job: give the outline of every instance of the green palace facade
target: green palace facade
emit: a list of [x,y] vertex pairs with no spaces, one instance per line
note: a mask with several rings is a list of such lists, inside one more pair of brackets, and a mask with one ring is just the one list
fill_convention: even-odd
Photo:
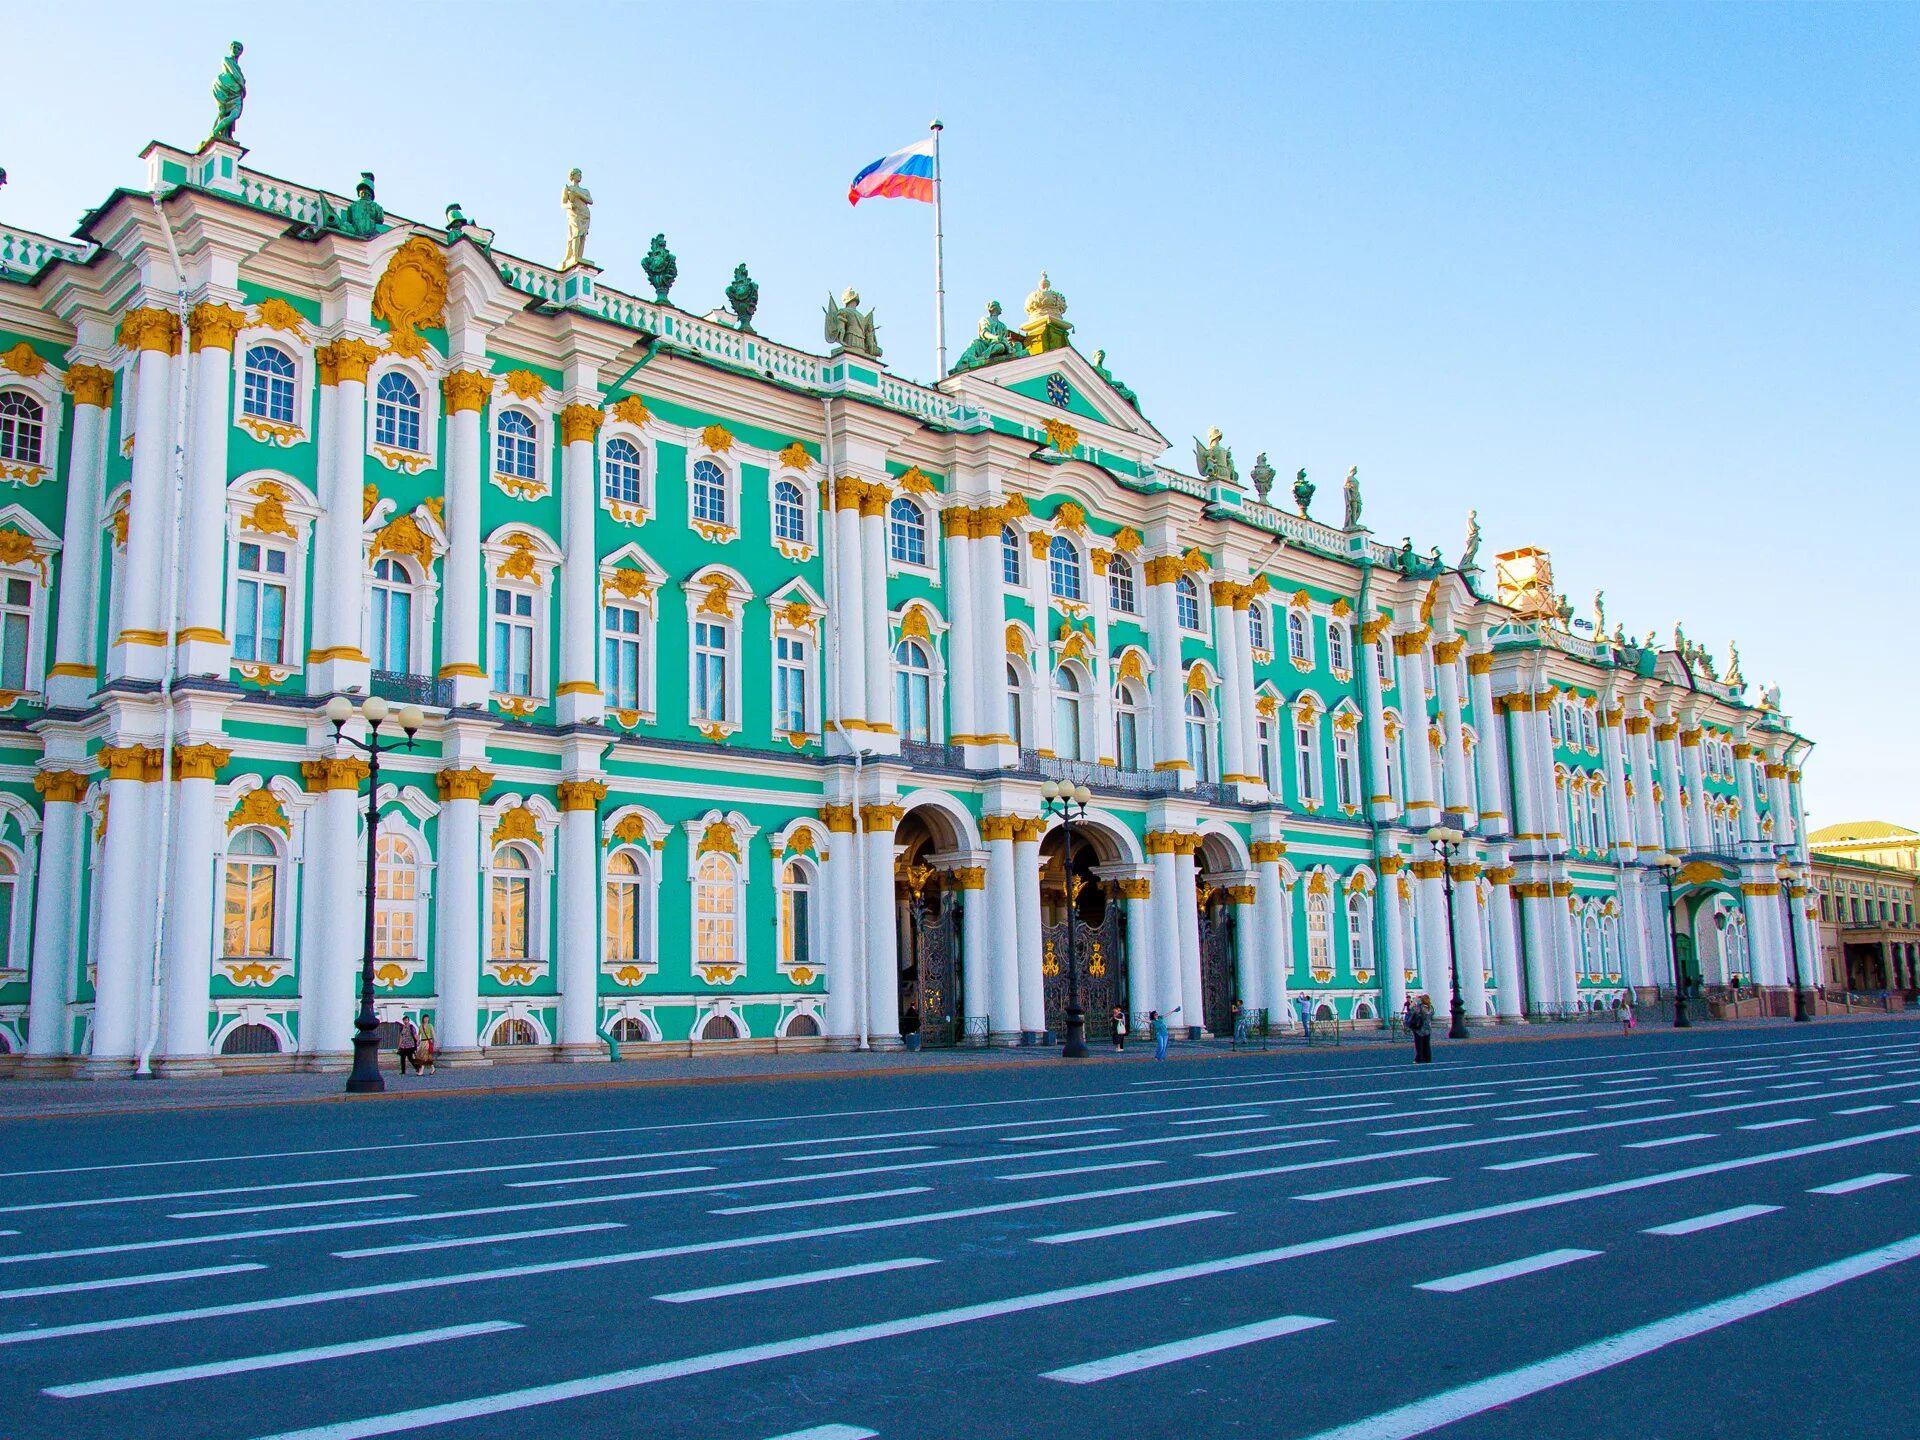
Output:
[[[1016,326],[991,309],[953,373],[928,386],[893,374],[852,292],[829,307],[823,355],[754,332],[756,288],[742,269],[716,312],[681,309],[664,240],[646,258],[647,297],[612,288],[586,257],[586,190],[569,185],[570,263],[556,269],[508,255],[453,206],[442,225],[384,213],[369,177],[347,198],[251,170],[226,127],[196,152],[151,145],[141,188],[115,190],[65,240],[0,223],[0,1039],[20,1071],[345,1064],[363,953],[366,764],[322,715],[333,694],[421,705],[418,743],[381,764],[374,955],[381,1017],[430,1016],[448,1063],[719,1042],[1019,1044],[1062,1029],[1070,930],[1095,1030],[1115,1009],[1220,1031],[1233,1007],[1376,1022],[1422,991],[1446,1009],[1454,955],[1467,1014],[1488,1024],[1603,1005],[1629,989],[1744,978],[1785,998],[1792,954],[1817,955],[1806,917],[1798,736],[1778,706],[1687,641],[1638,643],[1572,619],[1539,549],[1479,561],[1477,528],[1456,563],[1375,542],[1349,475],[1341,525],[1313,518],[1304,473],[1287,505],[1263,456],[1244,479],[1217,431],[1181,470],[1135,394],[1075,346],[1064,298],[1043,279]],[[1086,785],[1093,798],[1069,833],[1041,800],[1047,781]]]

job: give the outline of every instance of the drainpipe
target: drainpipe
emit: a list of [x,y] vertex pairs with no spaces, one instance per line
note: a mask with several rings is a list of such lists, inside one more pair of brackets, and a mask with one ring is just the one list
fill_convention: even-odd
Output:
[[[867,949],[867,871],[863,832],[863,762],[869,753],[864,746],[856,746],[837,713],[830,723],[854,758],[853,839],[856,879],[856,952],[860,957],[858,990],[861,1052],[871,1049],[870,982],[865,960]],[[831,508],[822,504],[824,517],[820,524],[830,639],[824,678],[823,714],[826,710],[825,696],[832,696],[837,710],[839,690],[837,682],[841,640],[841,608],[836,601],[839,558]],[[831,482],[832,396],[823,396],[823,461]]]
[[152,1076],[151,1059],[158,1042],[163,1000],[165,936],[173,844],[173,788],[171,768],[176,726],[172,693],[177,661],[180,529],[182,520],[185,478],[185,431],[189,409],[189,375],[191,366],[187,285],[171,227],[157,193],[148,196],[164,235],[176,282],[176,299],[182,344],[176,393],[170,513],[167,534],[166,642],[160,686],[163,701],[161,814],[153,910],[154,915],[147,1032],[134,1072],[138,1076]]

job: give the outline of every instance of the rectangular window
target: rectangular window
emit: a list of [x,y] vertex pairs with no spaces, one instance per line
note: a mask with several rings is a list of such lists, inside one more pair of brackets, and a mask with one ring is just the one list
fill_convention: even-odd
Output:
[[256,543],[243,543],[238,546],[234,655],[236,659],[279,664],[284,662],[288,553],[280,548]]
[[1358,786],[1354,763],[1353,737],[1350,732],[1341,731],[1335,733],[1335,747],[1337,803],[1343,808],[1358,806]]
[[410,641],[412,596],[410,591],[376,583],[371,594],[371,633],[372,665],[374,669],[407,674],[411,669]]
[[1273,763],[1273,723],[1264,717],[1257,720],[1257,743],[1260,777],[1270,792],[1275,789],[1275,779]]
[[0,611],[0,687],[14,692],[26,689],[27,657],[31,628],[32,583],[22,578],[8,578],[5,587],[5,605]]
[[532,666],[534,630],[533,623],[533,596],[526,592],[500,588],[494,591],[493,664],[493,685],[503,693],[526,697],[533,695]]
[[223,954],[227,956],[267,956],[273,954],[275,895],[277,871],[273,864],[244,861],[227,863],[225,877]]
[[806,703],[806,646],[804,641],[796,637],[781,635],[775,639],[775,729],[791,733],[802,733],[808,730]]
[[604,661],[602,682],[608,706],[616,709],[633,710],[640,708],[639,691],[641,613],[637,607],[609,603],[604,608]]
[[530,881],[523,875],[495,875],[492,886],[490,957],[496,960],[526,960],[529,956],[529,925]]
[[728,651],[728,635],[726,627],[718,623],[701,621],[694,625],[693,719],[700,722],[721,723],[728,719],[727,667]]
[[1309,723],[1298,723],[1295,728],[1299,797],[1302,802],[1311,802],[1319,798],[1316,770],[1316,753],[1314,727]]

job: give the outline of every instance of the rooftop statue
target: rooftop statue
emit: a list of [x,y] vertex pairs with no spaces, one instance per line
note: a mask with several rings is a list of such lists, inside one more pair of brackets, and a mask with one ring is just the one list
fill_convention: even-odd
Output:
[[1263,504],[1268,502],[1273,483],[1277,474],[1269,463],[1266,452],[1259,452],[1250,473],[1258,498]]
[[1229,448],[1224,445],[1222,431],[1217,427],[1211,427],[1205,441],[1195,438],[1195,459],[1197,474],[1211,484],[1238,486],[1240,482]]
[[1096,371],[1107,384],[1128,403],[1138,409],[1138,397],[1136,393],[1114,377],[1105,365],[1105,350],[1092,351],[1092,363]]
[[1466,536],[1459,567],[1463,571],[1475,569],[1477,565],[1477,556],[1481,541],[1481,531],[1477,519],[1477,510],[1471,508],[1468,515]]
[[1593,600],[1593,607],[1595,614],[1595,632],[1598,637],[1604,638],[1606,631],[1606,616],[1604,590],[1596,590]]
[[676,258],[666,246],[664,232],[655,235],[642,262],[642,270],[655,291],[655,302],[666,305],[671,287],[677,278],[678,271]]
[[1737,643],[1731,641],[1729,646],[1730,656],[1725,678],[1726,683],[1731,686],[1744,688],[1746,683],[1741,672],[1741,663]]
[[825,338],[830,344],[851,354],[874,359],[880,358],[882,351],[877,342],[874,315],[871,310],[863,313],[858,308],[860,297],[856,290],[849,286],[843,293],[837,305],[830,295],[825,310]]
[[373,172],[362,172],[353,200],[343,208],[336,208],[323,192],[319,197],[319,214],[315,223],[301,228],[297,233],[300,239],[313,239],[324,233],[330,232],[357,238],[369,238],[384,230],[384,209],[376,202]]
[[243,48],[241,42],[234,41],[211,90],[217,106],[214,125],[207,143],[217,141],[234,142],[234,128],[243,110],[246,93],[245,78],[239,63]]
[[451,202],[446,207],[444,228],[449,242],[461,238],[470,222],[464,215],[459,202]]
[[562,204],[566,213],[568,235],[566,249],[561,268],[566,269],[587,263],[585,248],[591,222],[592,196],[582,182],[582,170],[576,167],[570,170],[568,180],[562,191]]
[[1777,684],[1763,688],[1760,708],[1777,712],[1780,708],[1781,692],[1780,688]]
[[1357,476],[1357,465],[1350,468],[1343,484],[1344,502],[1343,530],[1350,532],[1359,529],[1362,510],[1362,498]]
[[1612,641],[1617,645],[1625,646],[1631,643],[1626,637],[1623,624],[1616,622],[1612,636]]
[[976,336],[956,362],[951,373],[962,373],[1002,360],[1027,356],[1028,351],[1024,338],[1008,327],[1001,318],[1003,306],[997,300],[989,302],[986,312],[978,322]]
[[752,328],[752,318],[757,309],[760,289],[758,283],[752,280],[745,264],[741,263],[736,266],[733,276],[724,293],[742,329],[751,332]]
[[1302,467],[1298,472],[1292,492],[1299,512],[1302,517],[1306,516],[1317,487],[1309,481],[1306,469]]

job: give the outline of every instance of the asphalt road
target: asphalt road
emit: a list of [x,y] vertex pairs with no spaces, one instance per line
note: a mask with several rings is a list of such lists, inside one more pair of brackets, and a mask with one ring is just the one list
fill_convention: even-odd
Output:
[[1043,1436],[1512,1437],[1910,1437],[1919,1432],[1906,1371],[1920,1294],[1920,1025],[1889,1021],[1513,1045],[1438,1043],[1438,1063],[1415,1069],[1404,1050],[960,1070],[951,1073],[12,1121],[0,1127],[0,1437],[629,1437],[820,1440]]

